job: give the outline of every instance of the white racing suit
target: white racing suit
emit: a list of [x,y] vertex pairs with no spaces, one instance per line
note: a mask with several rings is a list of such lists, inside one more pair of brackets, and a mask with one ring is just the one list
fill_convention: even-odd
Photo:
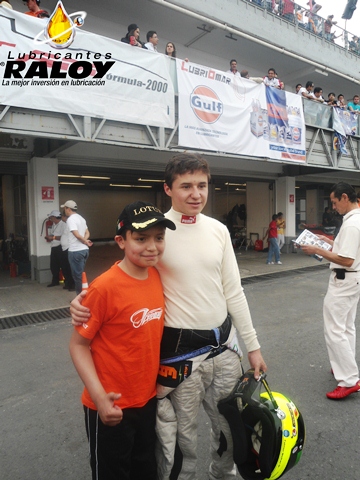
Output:
[[[198,411],[202,403],[211,421],[211,435],[210,439],[211,461],[209,476],[210,480],[221,479],[229,480],[236,478],[236,468],[233,460],[231,431],[226,420],[219,412],[217,405],[219,401],[229,395],[242,373],[240,358],[242,354],[238,343],[237,332],[228,317],[222,326],[211,331],[173,329],[168,327],[165,328],[162,346],[162,356],[158,380],[158,404],[156,428],[159,442],[157,450],[158,472],[158,480],[168,480],[171,473],[171,479],[196,480]],[[169,332],[175,343],[172,348],[167,336]],[[212,337],[211,344],[205,344]]]

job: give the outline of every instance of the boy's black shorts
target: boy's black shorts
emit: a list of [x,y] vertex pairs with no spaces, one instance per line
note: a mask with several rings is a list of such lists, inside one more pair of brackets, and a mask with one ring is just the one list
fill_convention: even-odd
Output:
[[115,427],[103,425],[97,411],[84,406],[86,428],[90,450],[90,461],[93,480],[156,480],[156,467],[155,452],[156,436],[155,429],[157,397],[153,397],[147,404],[140,408],[128,408],[123,410],[123,420]]

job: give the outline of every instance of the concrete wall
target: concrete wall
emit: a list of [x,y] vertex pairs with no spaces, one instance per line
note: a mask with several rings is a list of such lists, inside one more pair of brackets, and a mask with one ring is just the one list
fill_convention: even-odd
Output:
[[307,190],[306,195],[306,223],[310,224],[314,224],[318,223],[318,190],[314,189],[312,190]]
[[[269,189],[269,185],[275,186],[266,182],[247,182],[247,235],[249,239],[251,233],[259,233],[259,239],[261,239],[266,231],[271,220],[271,216],[275,213],[274,208],[275,208],[274,201],[274,189]],[[264,244],[264,248],[268,245]],[[255,236],[252,240],[254,241]]]

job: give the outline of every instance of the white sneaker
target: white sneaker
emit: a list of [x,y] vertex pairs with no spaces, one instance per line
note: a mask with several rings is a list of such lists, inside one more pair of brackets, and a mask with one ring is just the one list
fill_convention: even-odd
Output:
[[275,263],[273,262],[267,262],[267,265],[272,265]]
[[276,263],[276,264],[281,265],[283,264],[281,263],[283,262],[279,261],[277,262]]

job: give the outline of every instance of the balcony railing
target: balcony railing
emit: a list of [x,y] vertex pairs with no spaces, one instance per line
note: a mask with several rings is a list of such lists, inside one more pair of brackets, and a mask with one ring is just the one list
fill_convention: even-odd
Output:
[[[326,105],[304,98],[303,101],[304,116],[306,125],[320,128],[333,130],[333,107]],[[357,128],[355,134],[357,136],[359,136],[360,128],[360,117],[357,120]]]
[[280,1],[273,9],[273,0],[242,0],[253,4],[262,9],[266,9],[269,14],[279,16],[290,23],[294,23],[299,27],[307,30],[314,35],[324,38],[328,42],[333,43],[360,57],[360,39],[354,34],[344,29],[337,25],[337,20],[334,18],[330,25],[328,20],[313,12],[293,2],[293,8],[287,6],[284,1]]

